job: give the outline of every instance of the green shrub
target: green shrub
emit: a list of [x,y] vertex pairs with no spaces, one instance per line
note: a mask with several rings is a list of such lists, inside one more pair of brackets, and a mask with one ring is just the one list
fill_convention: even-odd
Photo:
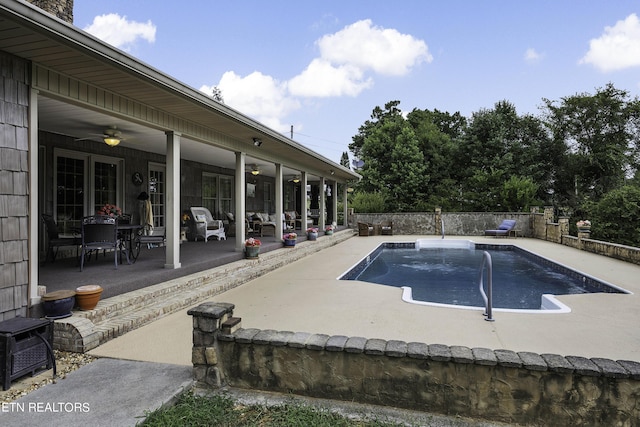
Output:
[[360,213],[378,213],[385,212],[385,199],[383,195],[379,193],[358,192],[354,194],[353,199],[351,206],[355,212]]
[[640,187],[628,185],[619,189],[613,190],[604,195],[598,202],[590,203],[588,209],[588,217],[577,219],[589,219],[592,223],[592,238],[610,242],[633,246],[640,246]]

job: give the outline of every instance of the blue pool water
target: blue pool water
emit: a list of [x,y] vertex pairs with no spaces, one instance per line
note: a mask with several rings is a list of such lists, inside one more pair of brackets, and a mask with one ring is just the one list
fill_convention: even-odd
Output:
[[511,309],[541,309],[544,294],[559,295],[604,292],[624,293],[620,289],[510,245],[488,245],[472,244],[466,247],[434,248],[416,248],[416,244],[384,243],[340,279],[363,281],[390,286],[411,288],[412,299],[425,302],[462,306],[483,307],[484,303],[479,291],[479,270],[485,250],[491,255],[493,267],[493,307]]

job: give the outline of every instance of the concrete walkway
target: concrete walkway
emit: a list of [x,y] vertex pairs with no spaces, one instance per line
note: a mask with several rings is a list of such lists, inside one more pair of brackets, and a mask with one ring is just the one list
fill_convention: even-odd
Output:
[[[618,294],[584,294],[558,297],[573,310],[565,314],[529,314],[494,312],[495,323],[483,321],[482,311],[412,305],[401,301],[401,289],[353,281],[337,281],[337,277],[351,267],[382,241],[415,241],[415,236],[375,236],[353,238],[265,275],[216,297],[216,301],[236,304],[234,315],[242,318],[242,327],[399,340],[521,351],[640,361],[640,328],[640,266],[588,253],[560,245],[533,239],[502,239],[470,237],[473,241],[517,245],[550,259],[631,291],[634,295]],[[89,353],[98,356],[187,365],[191,364],[191,318],[183,310],[111,341]]]
[[[401,301],[401,289],[352,281],[337,281],[337,277],[351,267],[383,241],[415,241],[417,236],[376,236],[372,237],[356,237],[285,266],[220,295],[213,300],[235,304],[235,316],[242,317],[242,327],[366,337],[498,349],[640,361],[640,331],[637,326],[640,320],[640,266],[533,239],[500,239],[472,237],[475,242],[514,244],[633,292],[633,295],[611,294],[584,294],[558,297],[573,310],[565,314],[529,314],[494,312],[495,322],[484,322],[481,311],[414,305]],[[189,384],[191,377],[191,353],[192,321],[184,309],[108,342],[89,353],[102,359],[69,374],[66,378],[19,399],[15,404],[24,404],[25,410],[14,407],[0,411],[0,425],[12,426],[42,424],[53,426],[96,425],[135,425],[146,411],[154,410]],[[54,408],[56,402],[88,404],[89,412],[68,414],[64,411],[28,412],[29,402]]]

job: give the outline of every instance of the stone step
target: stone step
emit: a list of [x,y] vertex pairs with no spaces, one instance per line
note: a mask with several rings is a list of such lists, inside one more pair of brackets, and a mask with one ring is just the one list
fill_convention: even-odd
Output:
[[110,340],[165,316],[196,304],[228,290],[234,288],[262,275],[323,249],[332,246],[356,235],[353,230],[348,229],[336,233],[332,236],[314,241],[299,242],[294,249],[283,248],[262,254],[256,259],[243,259],[212,269],[182,277],[100,301],[94,310],[86,311],[74,311],[72,317],[56,320],[54,326],[54,349],[77,352],[86,352]]

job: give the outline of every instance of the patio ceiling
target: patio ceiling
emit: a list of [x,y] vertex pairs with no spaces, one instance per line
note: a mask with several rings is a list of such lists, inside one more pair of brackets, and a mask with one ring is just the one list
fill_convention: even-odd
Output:
[[[166,151],[166,136],[162,131],[74,105],[40,95],[38,102],[39,130],[70,136],[74,138],[93,140],[98,144],[104,144],[101,139],[100,134],[106,129],[114,126],[121,131],[124,139],[119,146],[165,155]],[[197,142],[183,137],[181,141],[181,158],[197,162],[214,164],[218,166],[230,169],[235,169],[235,155],[233,151]],[[246,161],[247,168],[254,164],[259,165],[262,174],[269,176],[275,176],[275,165],[257,157],[247,156]],[[300,174],[296,170],[283,166],[283,172],[284,176]]]
[[[275,175],[273,160],[283,163],[285,176],[298,174],[301,169],[310,173],[309,180],[322,176],[339,181],[358,179],[359,175],[231,108],[216,102],[206,95],[139,61],[126,53],[112,47],[74,26],[60,20],[21,0],[0,3],[0,50],[13,54],[60,74],[122,96],[225,135],[237,145],[247,148],[246,165],[258,164],[265,175]],[[121,145],[157,153],[165,154],[166,138],[163,129],[156,129],[59,100],[42,95],[38,98],[39,129],[80,138],[86,138],[101,133],[110,126],[117,126],[127,140]],[[206,143],[182,137],[182,159],[205,161],[231,169],[235,168],[234,151],[212,142]],[[254,137],[260,138],[264,144],[258,149],[251,143]]]

